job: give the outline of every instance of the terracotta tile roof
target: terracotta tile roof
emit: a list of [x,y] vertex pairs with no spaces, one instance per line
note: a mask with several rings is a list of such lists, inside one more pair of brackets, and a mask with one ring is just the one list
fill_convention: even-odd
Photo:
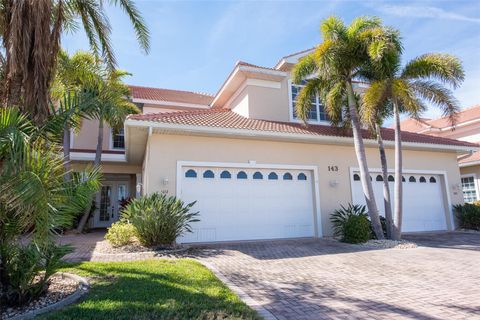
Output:
[[478,151],[471,154],[459,156],[458,159],[459,164],[465,164],[471,162],[475,162],[480,161],[480,151]]
[[246,66],[257,68],[271,70],[279,71],[277,69],[263,66],[261,66],[253,64],[243,61],[237,61],[237,65]]
[[137,99],[141,99],[157,101],[164,101],[182,103],[205,105],[209,105],[214,97],[208,94],[177,90],[166,89],[129,85],[131,92],[132,97]]
[[[298,134],[325,136],[352,137],[352,130],[336,128],[326,125],[313,125],[305,126],[299,123],[280,122],[246,118],[228,109],[217,109],[198,109],[190,111],[167,113],[130,115],[128,119],[174,124],[218,128],[239,129]],[[478,147],[479,145],[467,142],[457,140],[407,132],[403,132],[402,136],[402,140],[407,142],[433,144],[457,146]],[[394,140],[394,129],[383,128],[382,132],[384,140]],[[367,130],[363,130],[363,136],[366,138],[373,138]]]
[[280,64],[283,59],[288,59],[288,58],[299,54],[306,53],[316,48],[314,47],[313,47],[303,50],[287,55],[280,58],[275,65],[275,68],[277,68],[279,64]]
[[[435,119],[429,119],[423,118],[417,120],[415,119],[409,118],[401,122],[401,126],[402,130],[413,132],[417,132],[425,129],[429,127],[439,129],[444,128],[452,126],[450,120],[447,116]],[[456,125],[476,119],[480,119],[480,104],[478,104],[463,110],[459,112],[457,120]]]
[[[428,122],[431,119],[424,118],[416,119],[412,118],[408,118],[400,122],[401,130],[403,131],[414,132],[418,132],[427,128],[430,126]],[[394,124],[392,124],[390,128],[394,128]]]
[[[456,124],[460,124],[471,120],[478,119],[480,118],[480,104],[478,104],[463,110],[458,113],[458,116]],[[429,124],[434,127],[441,128],[450,127],[451,125],[450,121],[448,117],[442,117],[440,118],[428,121]]]

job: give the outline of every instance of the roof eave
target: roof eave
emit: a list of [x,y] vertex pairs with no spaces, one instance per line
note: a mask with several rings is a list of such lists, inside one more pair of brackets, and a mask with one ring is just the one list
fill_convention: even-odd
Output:
[[211,103],[211,107],[223,107],[223,104],[227,102],[231,96],[235,93],[244,81],[245,79],[249,78],[265,80],[275,80],[280,81],[289,75],[288,73],[282,71],[258,67],[241,65],[237,64],[236,66],[220,89]]
[[459,163],[459,167],[461,168],[466,167],[468,167],[480,165],[480,160],[474,160],[476,161],[472,161],[461,163]]
[[[292,141],[310,143],[318,143],[348,145],[353,145],[353,138],[347,137],[309,134],[293,133],[285,133],[273,131],[263,131],[247,129],[228,128],[216,127],[210,127],[164,123],[154,121],[136,120],[129,119],[125,121],[125,126],[140,127],[149,127],[157,129],[163,133],[184,134],[215,136],[245,138],[278,140],[285,141]],[[403,142],[402,146],[408,149],[417,150],[428,150],[454,152],[462,154],[474,151],[479,151],[480,147],[439,144],[411,142]],[[377,141],[373,139],[364,139],[365,145],[375,147],[377,146]],[[386,147],[394,147],[394,141],[387,140],[383,141]]]

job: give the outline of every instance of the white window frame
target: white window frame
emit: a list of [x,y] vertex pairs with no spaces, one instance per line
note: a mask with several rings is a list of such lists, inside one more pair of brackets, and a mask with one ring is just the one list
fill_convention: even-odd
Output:
[[[109,149],[112,150],[117,150],[121,151],[126,149],[124,148],[114,148],[114,142],[113,144],[114,135],[113,130],[114,129],[110,128],[110,136]],[[124,132],[124,145],[125,143],[125,130]]]
[[[303,123],[303,120],[294,117],[293,112],[292,86],[294,84],[290,78],[288,81],[288,91],[289,107],[289,111],[290,121],[292,122]],[[330,125],[330,121],[326,120],[319,120],[320,112],[319,106],[321,104],[319,96],[317,94],[316,99],[316,103],[315,103],[317,111],[317,120],[307,120],[307,123],[311,124],[315,124]]]
[[[461,179],[464,178],[468,178],[472,177],[473,178],[476,194],[476,199],[473,201],[479,201],[480,197],[479,188],[477,178],[475,173],[468,173],[470,174],[465,174],[461,175]],[[463,186],[461,180],[460,182],[462,194],[462,198],[464,199],[463,190]]]

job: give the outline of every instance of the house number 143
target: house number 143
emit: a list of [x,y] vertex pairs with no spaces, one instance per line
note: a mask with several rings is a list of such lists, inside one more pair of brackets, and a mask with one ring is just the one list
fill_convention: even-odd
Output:
[[338,166],[328,166],[328,171],[334,172],[338,172],[339,171]]

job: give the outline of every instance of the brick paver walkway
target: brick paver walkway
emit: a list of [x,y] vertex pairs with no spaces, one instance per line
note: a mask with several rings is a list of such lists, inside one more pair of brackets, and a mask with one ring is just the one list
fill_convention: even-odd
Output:
[[422,246],[414,249],[361,250],[356,246],[325,240],[307,240],[275,241],[214,246],[211,254],[202,258],[217,269],[229,280],[279,319],[480,319],[480,234],[450,233],[433,235],[406,236]]
[[[257,304],[262,306],[279,319],[480,319],[480,233],[445,233],[406,236],[421,246],[414,249],[365,250],[358,247],[327,240],[291,240],[212,245],[196,251],[196,258],[211,266],[232,284],[238,288]],[[74,244],[76,251],[67,257],[71,261],[119,261],[152,258],[151,254],[102,255],[95,252],[95,244],[103,239],[104,233],[96,232],[87,235],[77,236],[71,235],[60,238],[58,242]]]

